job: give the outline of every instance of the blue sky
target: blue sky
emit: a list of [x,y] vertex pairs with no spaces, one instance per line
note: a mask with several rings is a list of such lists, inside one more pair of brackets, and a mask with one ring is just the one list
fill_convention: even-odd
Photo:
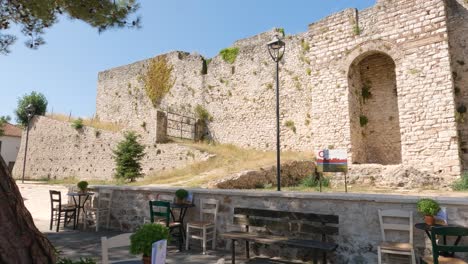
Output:
[[20,38],[12,48],[12,53],[6,56],[0,55],[0,115],[9,115],[14,119],[13,112],[17,104],[17,98],[32,91],[42,92],[49,101],[48,111],[58,113],[71,113],[75,116],[92,116],[95,112],[97,73],[106,69],[130,63],[173,50],[197,52],[207,57],[212,57],[225,47],[231,46],[234,41],[278,27],[283,27],[288,35],[306,31],[307,25],[324,17],[350,7],[361,9],[374,5],[375,0],[293,0],[289,1],[241,0],[234,1],[214,0],[140,0],[141,6],[139,13],[142,17],[142,28],[138,30],[118,29],[98,34],[97,30],[79,21],[73,21],[63,17],[60,22],[47,31],[45,36],[46,44],[37,50],[27,49],[23,43],[25,39],[18,34]]

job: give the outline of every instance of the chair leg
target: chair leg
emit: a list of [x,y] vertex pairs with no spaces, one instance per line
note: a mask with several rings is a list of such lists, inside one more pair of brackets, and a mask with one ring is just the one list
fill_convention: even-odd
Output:
[[382,258],[381,249],[382,248],[378,247],[378,264],[381,264],[382,262]]
[[213,231],[212,246],[212,250],[215,250],[216,244],[216,227],[217,226],[213,227]]
[[60,220],[61,216],[61,212],[59,211],[58,210],[57,219],[57,225],[56,232],[59,232]]
[[179,230],[179,251],[182,251],[183,243],[183,227],[184,226],[180,225]]
[[54,211],[52,209],[51,211],[50,225],[50,229],[48,230],[52,230],[53,222],[54,219],[53,215]]
[[[95,222],[96,220],[95,224],[96,232],[100,231],[99,230],[99,217],[100,213],[97,211],[96,210],[95,217]],[[107,229],[109,228],[108,223],[107,221]]]
[[412,264],[416,264],[416,261],[414,249],[412,249],[411,252],[411,258]]
[[232,253],[231,262],[233,264],[235,264],[235,241],[237,241],[233,239],[232,241],[231,248]]
[[187,250],[189,249],[189,245],[190,233],[189,225],[187,225],[186,232],[186,242],[185,249]]
[[205,239],[207,239],[206,235],[207,237],[206,226],[203,226],[202,233],[203,231],[202,236],[203,236],[202,238],[203,246],[202,244],[203,248],[203,253],[205,256],[206,252],[206,248],[207,240]]

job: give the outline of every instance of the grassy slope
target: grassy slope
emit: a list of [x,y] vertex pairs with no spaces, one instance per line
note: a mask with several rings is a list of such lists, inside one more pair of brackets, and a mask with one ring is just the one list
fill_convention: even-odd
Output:
[[[215,155],[206,161],[197,162],[180,169],[157,173],[148,176],[134,184],[136,185],[163,184],[178,186],[197,187],[201,186],[212,180],[219,179],[234,173],[246,170],[258,169],[262,167],[276,165],[276,153],[272,151],[263,151],[239,148],[233,145],[196,143],[185,142],[179,141],[178,143],[201,151],[210,153]],[[282,161],[313,159],[313,153],[284,152],[281,155]]]

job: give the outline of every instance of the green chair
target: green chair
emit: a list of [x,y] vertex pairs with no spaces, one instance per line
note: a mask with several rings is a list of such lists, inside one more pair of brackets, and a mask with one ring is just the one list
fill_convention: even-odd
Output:
[[[178,238],[179,251],[182,251],[183,237],[183,227],[181,223],[177,222],[171,221],[171,214],[170,203],[165,201],[149,201],[150,213],[150,220],[152,224],[156,222],[164,225],[169,228],[170,234]],[[173,230],[178,230],[178,232],[174,234]]]
[[[462,237],[468,237],[468,228],[462,227],[444,226],[439,227],[433,227],[431,230],[431,237],[433,256],[430,256],[422,258],[422,263],[429,264],[468,264],[467,262],[454,256],[454,253],[459,252],[468,252],[468,246],[464,245],[458,245]],[[446,245],[445,242],[448,237],[453,237],[455,240],[453,245]],[[444,240],[444,244],[437,243],[437,235],[440,237],[439,242]],[[441,256],[443,255],[449,255],[447,256]]]

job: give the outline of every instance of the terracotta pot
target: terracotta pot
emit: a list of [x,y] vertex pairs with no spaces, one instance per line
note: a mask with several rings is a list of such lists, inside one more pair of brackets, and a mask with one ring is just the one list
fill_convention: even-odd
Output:
[[424,219],[426,224],[432,226],[435,224],[435,220],[433,216],[425,216]]
[[176,198],[176,202],[177,204],[181,204],[185,203],[185,199],[181,199],[177,197]]
[[142,259],[143,264],[151,264],[151,256],[143,256]]

